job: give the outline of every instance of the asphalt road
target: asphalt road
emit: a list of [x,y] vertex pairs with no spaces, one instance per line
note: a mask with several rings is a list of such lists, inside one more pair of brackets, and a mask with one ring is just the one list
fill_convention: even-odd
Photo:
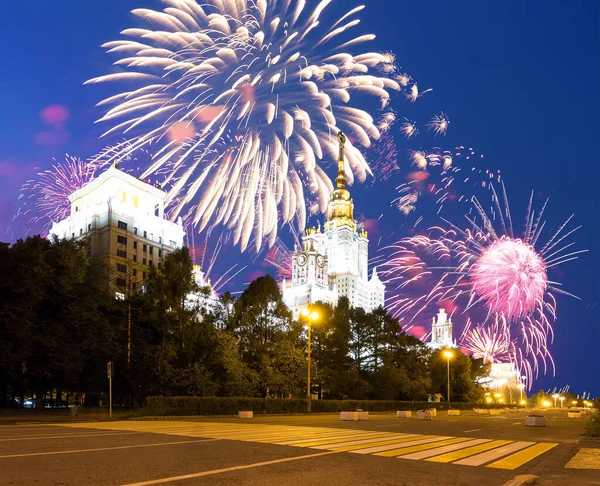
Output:
[[[557,485],[600,484],[600,470],[565,470],[564,466],[580,447],[579,440],[583,422],[562,420],[564,414],[549,415],[546,428],[523,427],[523,415],[513,413],[497,417],[467,416],[451,417],[441,414],[432,422],[396,418],[390,414],[372,415],[368,422],[341,422],[338,417],[330,415],[275,417],[259,417],[247,421],[231,418],[204,419],[180,417],[175,420],[134,420],[130,421],[47,424],[36,423],[0,425],[0,485],[25,484],[58,485],[223,484],[261,485],[266,484],[346,486],[356,484],[401,485],[502,485],[521,473],[541,476],[540,484]],[[529,454],[526,462],[512,469],[488,468],[490,462],[475,466],[441,463],[423,458],[441,451],[459,449],[462,444],[491,444],[490,440],[511,444],[528,442],[547,450],[538,455]],[[366,453],[373,444],[385,448],[405,446],[406,458],[387,457]],[[286,441],[296,443],[291,445],[278,445]],[[398,442],[394,446],[379,445]]]

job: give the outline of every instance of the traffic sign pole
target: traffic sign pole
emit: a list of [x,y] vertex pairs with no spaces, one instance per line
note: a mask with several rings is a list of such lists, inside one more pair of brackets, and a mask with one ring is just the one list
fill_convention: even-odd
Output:
[[113,404],[112,395],[112,379],[113,363],[112,361],[107,363],[107,374],[109,381],[109,418],[112,419],[112,402]]

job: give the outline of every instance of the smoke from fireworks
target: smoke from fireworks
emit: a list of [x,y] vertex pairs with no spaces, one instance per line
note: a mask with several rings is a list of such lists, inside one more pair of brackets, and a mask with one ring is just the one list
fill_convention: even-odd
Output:
[[323,0],[311,12],[304,1],[207,0],[203,2],[164,0],[169,6],[162,12],[142,8],[133,11],[148,27],[126,29],[122,34],[131,39],[105,43],[110,52],[120,55],[118,72],[93,79],[87,83],[125,81],[138,84],[99,103],[109,107],[100,121],[114,124],[105,135],[119,131],[130,138],[114,156],[115,160],[152,143],[158,146],[152,162],[141,175],[144,179],[170,163],[163,185],[169,192],[168,202],[175,200],[174,216],[191,204],[196,205],[192,218],[200,231],[221,224],[233,231],[234,243],[245,249],[253,236],[257,250],[266,238],[271,246],[275,241],[279,224],[295,221],[301,230],[305,229],[306,209],[314,199],[324,212],[333,187],[320,162],[337,160],[337,132],[341,129],[350,136],[345,151],[348,179],[364,180],[370,169],[358,147],[367,147],[380,136],[378,124],[368,112],[351,105],[355,95],[372,99],[380,109],[389,103],[390,91],[409,90],[411,100],[421,94],[407,75],[396,75],[393,54],[369,52],[350,54],[357,46],[374,39],[374,35],[351,35],[363,6],[350,10],[330,26],[320,16],[332,2]]
[[565,230],[572,216],[553,233],[544,245],[539,244],[545,224],[543,220],[547,200],[537,214],[533,207],[533,193],[527,210],[525,228],[520,238],[514,236],[511,216],[503,185],[502,202],[491,185],[493,205],[488,215],[477,198],[473,198],[473,214],[466,217],[470,227],[464,230],[446,220],[447,228],[438,226],[430,229],[428,233],[402,239],[386,249],[387,254],[381,258],[380,272],[392,294],[387,306],[408,328],[444,303],[457,307],[466,315],[479,314],[478,322],[485,322],[491,319],[498,323],[505,335],[517,339],[517,351],[522,353],[521,358],[514,356],[514,360],[529,377],[543,368],[545,374],[549,361],[553,368],[553,361],[548,347],[553,338],[552,324],[556,316],[556,293],[571,295],[559,288],[560,283],[549,280],[546,270],[572,260],[586,250],[570,251],[574,243],[566,241],[578,228]]

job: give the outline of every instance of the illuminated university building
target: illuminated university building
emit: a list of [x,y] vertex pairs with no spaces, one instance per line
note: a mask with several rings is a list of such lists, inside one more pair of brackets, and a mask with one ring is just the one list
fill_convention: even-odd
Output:
[[101,260],[109,271],[109,281],[113,290],[124,299],[126,294],[141,288],[151,266],[160,267],[167,254],[183,246],[184,230],[180,219],[177,223],[165,219],[164,210],[167,193],[161,189],[138,179],[112,166],[98,177],[70,195],[71,213],[67,218],[52,225],[50,236],[61,238],[85,238],[89,245],[89,255]]
[[426,344],[432,349],[440,349],[444,348],[457,347],[456,343],[453,339],[453,327],[451,317],[446,313],[445,309],[439,309],[438,315],[432,319],[432,326],[430,342]]
[[296,317],[302,308],[319,301],[336,305],[339,297],[347,297],[351,307],[363,308],[367,313],[384,304],[385,285],[380,281],[375,268],[370,279],[368,273],[368,240],[366,231],[357,232],[357,225],[353,217],[354,205],[346,185],[344,162],[344,152],[345,136],[340,132],[338,138],[340,142],[336,183],[337,187],[333,192],[327,211],[327,220],[322,231],[320,227],[307,229],[302,239],[302,249],[295,248],[292,258],[292,282],[283,281],[283,300]]

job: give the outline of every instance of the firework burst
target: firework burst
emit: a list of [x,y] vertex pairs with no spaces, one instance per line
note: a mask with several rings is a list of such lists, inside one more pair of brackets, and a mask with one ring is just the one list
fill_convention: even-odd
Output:
[[92,79],[87,83],[122,82],[138,84],[99,103],[108,110],[99,121],[113,124],[105,134],[122,133],[130,139],[114,156],[115,160],[152,143],[158,146],[152,161],[141,174],[144,179],[169,164],[170,170],[164,175],[163,186],[168,189],[168,202],[177,199],[174,216],[194,203],[193,220],[199,231],[222,224],[233,232],[233,241],[244,250],[253,238],[257,251],[266,239],[270,246],[275,242],[279,225],[295,221],[301,230],[305,227],[306,211],[313,199],[324,212],[333,186],[322,165],[322,160],[337,160],[337,130],[343,130],[350,136],[345,151],[348,180],[364,180],[370,170],[358,147],[367,147],[380,136],[377,121],[366,111],[353,106],[351,98],[371,99],[375,107],[387,106],[391,91],[401,90],[392,53],[349,53],[376,36],[351,34],[360,22],[356,15],[365,7],[354,7],[329,26],[321,17],[332,1],[323,0],[311,11],[304,1],[207,0],[201,3],[190,0],[163,0],[168,6],[163,12],[140,8],[132,12],[148,27],[125,29],[126,39],[104,44],[109,51],[120,56],[116,63],[121,71]]
[[405,122],[401,125],[400,130],[401,133],[408,139],[414,138],[415,137],[419,134],[419,130],[417,125],[416,122],[405,119]]
[[492,206],[488,214],[476,197],[472,201],[472,212],[466,218],[470,227],[464,230],[445,219],[448,229],[436,225],[426,233],[403,239],[386,249],[387,254],[381,258],[380,270],[392,294],[387,307],[406,325],[413,325],[444,303],[460,308],[465,316],[477,315],[479,323],[494,319],[506,336],[515,336],[517,347],[513,355],[520,368],[529,375],[542,369],[546,374],[548,362],[555,367],[548,347],[554,337],[553,324],[556,318],[556,293],[572,295],[560,289],[560,283],[550,280],[547,270],[572,260],[586,250],[572,251],[573,242],[567,240],[579,227],[567,230],[571,217],[549,236],[545,244],[540,243],[545,223],[543,219],[547,200],[538,213],[533,208],[533,192],[528,207],[524,231],[519,238],[514,235],[512,220],[503,184],[501,199],[491,184]]
[[[70,215],[71,205],[68,196],[93,179],[99,165],[94,163],[85,162],[78,158],[67,154],[63,162],[55,160],[50,169],[38,172],[36,178],[29,180],[22,186],[19,198],[26,200],[19,211],[29,216],[29,223],[40,222],[43,226],[43,231],[47,233],[53,222],[57,222],[64,219]],[[30,202],[33,202],[33,210],[25,209]]]
[[434,116],[427,125],[434,133],[436,135],[446,135],[447,131],[450,121],[447,115],[443,112],[438,115]]

